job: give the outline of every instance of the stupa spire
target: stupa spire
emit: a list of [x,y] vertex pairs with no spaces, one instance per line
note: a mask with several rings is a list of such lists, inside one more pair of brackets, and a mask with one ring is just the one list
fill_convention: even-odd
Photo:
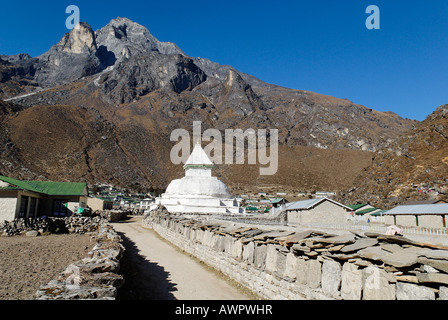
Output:
[[201,145],[199,140],[198,140],[190,156],[186,162],[184,166],[184,169],[193,168],[212,168],[214,165],[203,149]]

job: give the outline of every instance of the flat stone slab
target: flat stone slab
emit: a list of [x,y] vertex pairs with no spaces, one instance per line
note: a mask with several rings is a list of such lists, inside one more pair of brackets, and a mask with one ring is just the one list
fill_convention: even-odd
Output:
[[273,231],[271,232],[265,233],[265,237],[266,236],[269,238],[274,238],[285,237],[293,234],[294,233],[296,232],[292,231]]
[[355,235],[353,234],[344,234],[342,235],[335,236],[333,237],[325,238],[321,238],[317,240],[314,240],[317,242],[336,245],[341,244],[347,244],[354,243],[355,241]]
[[309,247],[300,245],[298,244],[294,244],[292,247],[293,250],[305,252],[309,252],[312,250]]
[[282,241],[285,245],[290,246],[294,244],[298,243],[302,240],[305,239],[310,236],[313,232],[311,231],[305,231],[303,232],[295,233],[286,237],[283,241]]
[[250,229],[252,230],[247,230],[243,232],[241,232],[241,235],[245,237],[253,237],[259,235],[263,233],[263,231],[258,229]]
[[355,243],[347,245],[344,246],[340,251],[345,253],[359,250],[376,245],[378,243],[377,239],[373,238],[363,238],[355,241]]
[[387,264],[400,268],[401,267],[409,267],[417,263],[418,255],[418,249],[416,250],[417,249],[413,247],[411,248],[406,248],[401,250],[394,253],[390,253],[381,257],[381,260]]
[[384,234],[370,232],[366,232],[365,231],[364,236],[372,238],[376,238],[383,235]]
[[444,260],[429,259],[424,257],[420,257],[416,260],[420,263],[426,265],[428,265],[438,270],[448,273],[448,261]]
[[396,279],[397,281],[406,282],[418,284],[418,278],[416,276],[408,275],[402,275],[400,276],[396,276]]
[[390,254],[391,253],[384,250],[380,247],[378,246],[374,246],[376,247],[368,247],[359,251],[358,252],[358,253],[360,257],[372,260],[378,261],[382,261],[382,259],[386,256]]
[[413,240],[406,238],[402,236],[390,235],[381,235],[376,238],[380,241],[384,241],[392,243],[403,244],[415,244],[415,242]]
[[380,247],[385,250],[392,253],[402,250],[402,247],[396,244],[388,243],[380,243]]
[[420,255],[431,259],[448,260],[448,250],[436,250],[428,249],[424,249],[420,252],[422,252]]
[[439,283],[443,284],[448,285],[448,274],[436,273],[418,273],[416,275],[420,283]]

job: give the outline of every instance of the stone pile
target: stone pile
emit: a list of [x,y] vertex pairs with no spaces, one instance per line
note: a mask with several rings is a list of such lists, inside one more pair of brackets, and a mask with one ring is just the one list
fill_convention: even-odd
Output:
[[35,220],[33,219],[28,219],[20,218],[12,221],[11,222],[7,221],[0,223],[0,236],[14,236],[22,234],[28,231],[37,230],[41,231],[40,233],[48,232],[50,229],[51,222],[46,220],[40,219]]
[[35,300],[115,300],[117,294],[117,290],[123,285],[124,281],[123,277],[119,274],[120,262],[125,249],[121,243],[121,238],[108,223],[102,223],[99,228],[94,248],[89,252],[87,257],[69,266],[59,275],[57,279],[52,280],[47,284],[39,288],[35,295]]
[[48,217],[44,219],[39,218],[35,219],[27,218],[22,218],[16,219],[10,222],[6,221],[0,224],[0,236],[14,236],[24,234],[35,235],[41,235],[47,233],[55,234],[66,233],[74,233],[83,234],[97,231],[100,224],[103,220],[109,221],[106,216],[105,218],[99,215],[90,217],[76,215],[64,218],[54,217]]
[[339,235],[312,230],[299,232],[287,230],[265,230],[266,226],[261,229],[251,225],[241,226],[230,226],[218,220],[210,221],[189,219],[179,216],[169,214],[160,207],[143,218],[143,225],[152,228],[165,238],[236,280],[264,298],[273,299],[322,299],[371,300],[448,299],[448,248],[434,245],[416,242],[401,236],[391,236],[374,233],[350,233]]
[[94,212],[94,215],[96,215],[100,216],[105,219],[109,221],[109,222],[113,222],[123,220],[129,215],[132,214],[132,211],[114,210],[103,210],[101,211],[99,210]]

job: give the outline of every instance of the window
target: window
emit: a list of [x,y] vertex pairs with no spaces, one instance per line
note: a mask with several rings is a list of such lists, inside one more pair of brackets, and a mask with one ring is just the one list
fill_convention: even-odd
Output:
[[61,217],[65,217],[67,214],[67,207],[68,201],[64,200],[54,200],[54,206],[53,215],[56,217],[60,216]]
[[30,201],[30,205],[29,212],[28,216],[34,218],[36,213],[37,199],[32,197]]
[[26,216],[28,203],[28,197],[21,196],[21,200],[19,212],[19,217],[22,218]]

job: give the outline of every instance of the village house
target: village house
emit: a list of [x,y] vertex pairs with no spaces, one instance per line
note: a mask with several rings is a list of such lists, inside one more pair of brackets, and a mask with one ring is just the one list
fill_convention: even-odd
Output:
[[395,225],[407,227],[416,227],[439,228],[447,228],[448,204],[444,203],[437,204],[406,205],[398,206],[382,214],[385,216],[385,223],[391,225]]
[[345,223],[353,218],[353,210],[349,207],[328,198],[321,198],[319,199],[313,199],[293,202],[285,204],[285,210],[287,214],[287,218],[288,224],[324,223],[333,224]]
[[143,210],[147,210],[150,209],[151,205],[154,204],[154,199],[150,198],[146,198],[140,201],[139,209]]
[[3,176],[0,176],[0,222],[7,221],[11,221],[17,218],[30,218],[46,216],[64,217],[73,214],[79,208],[85,208],[87,205],[87,187],[86,183],[57,182],[43,181],[22,181]]
[[87,198],[87,207],[89,207],[93,212],[98,211],[108,210],[112,210],[114,202],[111,200],[103,197],[95,196],[91,196]]
[[377,222],[382,223],[384,220],[383,213],[386,211],[379,208],[374,207],[368,204],[356,204],[354,205],[347,205],[353,210],[354,214],[354,218],[356,221],[369,222]]

